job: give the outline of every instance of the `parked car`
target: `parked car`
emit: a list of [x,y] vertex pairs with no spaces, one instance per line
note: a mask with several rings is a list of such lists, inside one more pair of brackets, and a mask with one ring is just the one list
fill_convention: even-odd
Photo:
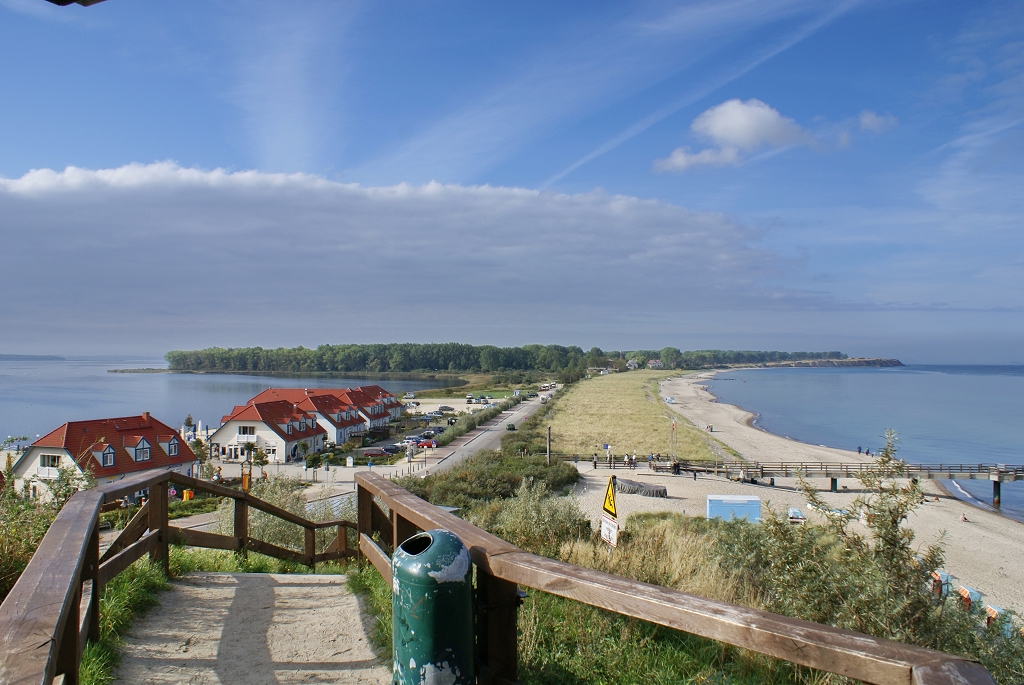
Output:
[[403,443],[408,444],[415,444],[420,441],[421,437],[422,436],[417,435],[413,436],[408,436],[403,439]]
[[382,449],[378,448],[371,448],[363,450],[363,456],[368,458],[377,457],[384,457],[389,456],[389,453]]
[[389,454],[396,454],[403,453],[407,450],[405,445],[388,445],[381,448],[381,449]]
[[408,392],[404,394],[403,399],[415,399],[415,394],[411,392]]
[[669,404],[673,404],[675,400],[674,396],[669,396],[667,397],[666,398],[666,402]]
[[418,407],[421,405],[418,401],[412,401],[407,403],[407,406]]
[[435,435],[439,435],[445,431],[446,430],[446,426],[438,426],[431,429],[432,431]]
[[421,440],[418,444],[417,442],[417,447],[428,447],[428,448],[433,446],[433,441],[431,440]]
[[476,401],[472,398],[467,398],[466,400],[466,404],[472,404]]
[[487,400],[493,399],[493,395],[488,394],[486,397]]
[[429,439],[434,437],[435,433],[432,431],[426,431],[422,433],[421,437]]
[[446,405],[443,405],[439,407],[439,411],[443,413],[444,412],[455,412],[454,408]]

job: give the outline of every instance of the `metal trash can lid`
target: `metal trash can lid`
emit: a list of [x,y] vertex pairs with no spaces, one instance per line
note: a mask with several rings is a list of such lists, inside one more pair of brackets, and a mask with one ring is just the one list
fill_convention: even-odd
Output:
[[470,583],[471,560],[467,549],[460,539],[448,530],[436,529],[414,535],[399,545],[392,558],[392,573],[395,583],[400,582],[434,586],[449,583]]

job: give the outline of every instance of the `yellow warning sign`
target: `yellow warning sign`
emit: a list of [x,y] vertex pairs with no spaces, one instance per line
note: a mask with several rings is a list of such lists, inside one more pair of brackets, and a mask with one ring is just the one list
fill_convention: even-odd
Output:
[[615,476],[611,476],[609,479],[602,510],[614,518],[617,518],[615,498],[616,480]]

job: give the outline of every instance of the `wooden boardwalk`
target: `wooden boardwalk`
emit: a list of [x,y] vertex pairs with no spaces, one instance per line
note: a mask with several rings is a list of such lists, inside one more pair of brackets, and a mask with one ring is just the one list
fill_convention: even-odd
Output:
[[364,615],[357,599],[346,588],[343,575],[192,573],[173,583],[171,591],[159,595],[160,603],[134,624],[125,642],[116,682],[125,684],[148,683],[159,685],[193,684],[198,685],[282,685],[294,683],[384,684],[390,682],[391,670],[377,659],[367,639],[375,619]]

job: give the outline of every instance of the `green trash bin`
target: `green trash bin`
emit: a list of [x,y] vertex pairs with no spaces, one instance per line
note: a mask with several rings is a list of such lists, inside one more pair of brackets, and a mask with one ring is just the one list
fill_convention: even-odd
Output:
[[440,529],[420,533],[401,543],[392,558],[393,598],[393,685],[468,685],[474,682],[474,646],[471,565],[468,550],[454,534],[446,530]]

